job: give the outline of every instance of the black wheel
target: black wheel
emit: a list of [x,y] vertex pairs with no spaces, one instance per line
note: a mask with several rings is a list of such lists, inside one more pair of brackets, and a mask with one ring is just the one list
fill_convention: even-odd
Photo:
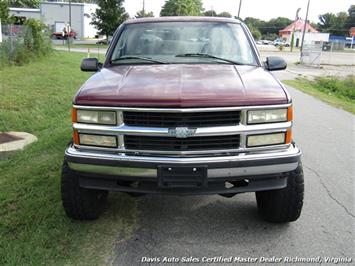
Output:
[[266,221],[278,223],[282,223],[296,221],[300,216],[303,204],[304,190],[304,181],[303,170],[301,162],[300,162],[297,168],[293,171],[286,173],[287,177],[287,187],[283,188],[284,189],[266,191],[256,192],[256,198],[259,212]]
[[82,188],[79,185],[79,176],[73,171],[69,167],[65,159],[62,167],[61,186],[61,194],[63,206],[67,216],[73,219],[82,220],[92,220],[97,219],[104,210],[107,203],[108,191],[88,189]]

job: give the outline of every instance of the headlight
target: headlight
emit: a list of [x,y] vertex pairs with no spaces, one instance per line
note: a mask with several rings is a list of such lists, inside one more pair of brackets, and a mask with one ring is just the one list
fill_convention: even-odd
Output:
[[248,111],[248,121],[247,119],[248,124],[272,123],[275,122],[285,122],[289,120],[292,120],[290,113],[287,108],[282,108],[284,109],[279,109],[259,110],[252,110]]
[[76,118],[78,123],[100,124],[107,125],[117,125],[116,112],[110,111],[101,111],[83,110],[79,109],[77,110],[76,111]]
[[247,147],[267,146],[270,145],[285,144],[286,142],[286,133],[272,133],[270,134],[266,134],[252,135],[248,136],[247,141]]
[[80,134],[79,132],[79,141],[80,145],[94,146],[103,147],[109,147],[113,148],[117,147],[117,138],[114,136],[97,135],[87,134]]

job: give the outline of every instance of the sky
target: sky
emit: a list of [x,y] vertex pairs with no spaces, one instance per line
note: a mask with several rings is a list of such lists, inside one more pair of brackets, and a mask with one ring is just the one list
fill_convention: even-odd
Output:
[[[294,20],[297,9],[301,8],[299,15],[301,18],[305,18],[308,0],[242,0],[242,6],[240,15],[243,19],[246,17],[255,17],[263,20],[267,20],[281,16]],[[351,4],[354,4],[354,0],[311,0],[310,4],[309,19],[313,22],[318,22],[318,15],[329,12],[336,13],[343,11],[347,12]],[[218,13],[226,11],[235,16],[238,12],[239,4],[239,0],[202,0],[203,4],[205,10],[214,10]],[[159,15],[161,8],[165,1],[166,0],[145,0],[145,5],[146,11],[153,11],[155,17]],[[137,11],[142,9],[142,4],[143,0],[125,0],[124,6],[132,18]]]

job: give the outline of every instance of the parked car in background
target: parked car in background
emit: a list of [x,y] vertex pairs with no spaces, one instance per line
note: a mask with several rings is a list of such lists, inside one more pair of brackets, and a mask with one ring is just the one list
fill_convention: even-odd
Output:
[[96,44],[105,45],[110,44],[112,40],[112,37],[108,37],[110,38],[105,38],[97,41]]
[[[67,215],[73,219],[88,220],[98,218],[105,208],[109,191],[125,192],[133,196],[148,194],[166,194],[189,195],[214,194],[231,197],[239,193],[255,192],[258,209],[263,219],[273,222],[292,222],[299,218],[303,203],[304,182],[300,150],[292,138],[293,106],[291,97],[286,88],[270,71],[286,69],[286,62],[278,57],[269,57],[262,62],[251,34],[246,25],[238,20],[228,18],[206,17],[161,17],[129,20],[123,23],[117,31],[107,52],[105,62],[101,64],[97,58],[87,58],[82,61],[81,70],[95,72],[83,85],[73,99],[72,118],[73,136],[65,152],[61,181],[61,191],[63,206]],[[235,216],[235,208],[230,208],[230,215]]]
[[262,40],[262,44],[267,45],[269,45],[273,43],[272,41],[268,40]]
[[75,39],[77,38],[77,33],[75,31],[71,31],[69,34],[66,32],[53,32],[52,34],[52,38],[59,39],[67,39],[69,37]]
[[278,39],[273,42],[273,43],[275,47],[282,46],[289,47],[290,45],[289,43],[281,39]]

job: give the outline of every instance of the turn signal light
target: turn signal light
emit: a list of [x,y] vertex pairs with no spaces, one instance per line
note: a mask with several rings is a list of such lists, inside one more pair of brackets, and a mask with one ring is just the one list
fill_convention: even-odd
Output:
[[292,105],[288,107],[287,114],[287,121],[292,121],[293,119],[293,109]]

